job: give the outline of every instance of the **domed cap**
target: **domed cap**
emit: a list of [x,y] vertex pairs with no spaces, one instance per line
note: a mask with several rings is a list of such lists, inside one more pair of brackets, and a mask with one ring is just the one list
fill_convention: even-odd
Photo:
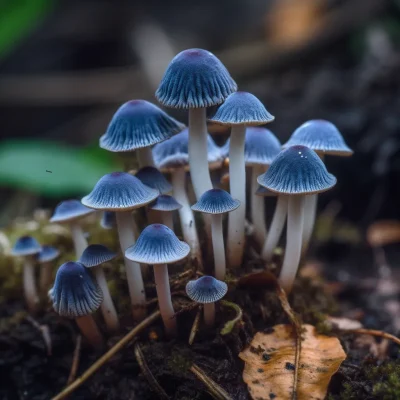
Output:
[[13,247],[11,251],[11,255],[16,256],[27,256],[36,254],[40,252],[42,248],[41,247],[38,241],[34,238],[30,236],[23,236],[19,238],[18,238]]
[[115,172],[103,176],[96,184],[92,192],[82,199],[82,203],[88,207],[100,210],[119,211],[124,211],[137,208],[145,205],[151,202],[159,195],[158,191],[150,188],[145,185],[137,178],[125,172]]
[[156,92],[156,97],[160,103],[168,107],[179,108],[200,108],[213,106],[222,103],[228,95],[237,90],[237,86],[227,70],[218,58],[208,51],[200,49],[188,49],[175,56],[169,65]]
[[298,145],[290,147],[280,152],[274,160],[265,174],[259,176],[257,180],[260,185],[278,193],[292,195],[309,194],[323,192],[333,187],[336,183],[336,179],[332,174],[328,173],[324,164],[315,152],[307,147]]
[[282,146],[285,148],[295,145],[304,145],[315,151],[330,155],[345,156],[350,156],[354,153],[346,144],[341,134],[335,125],[328,121],[324,120],[311,120],[306,122],[296,129],[288,141]]
[[43,245],[41,249],[40,253],[37,254],[36,258],[37,262],[42,263],[50,262],[51,261],[55,259],[60,255],[60,251],[56,248],[52,246],[48,245]]
[[236,209],[240,206],[240,201],[233,199],[229,193],[221,189],[210,189],[201,195],[199,201],[192,206],[192,210],[201,212],[209,214],[220,214],[232,211]]
[[123,104],[114,115],[109,125],[105,134],[100,137],[100,147],[112,152],[124,152],[146,147],[153,145],[167,139],[184,128],[184,124],[181,123],[169,116],[159,108],[153,104],[144,100],[132,100]]
[[149,208],[153,210],[165,212],[174,211],[179,209],[183,206],[179,203],[177,201],[174,197],[167,195],[159,195],[155,201],[149,204]]
[[135,175],[142,183],[151,188],[158,190],[162,194],[168,193],[172,191],[172,186],[167,180],[164,176],[157,168],[150,166],[145,166],[138,171]]
[[189,245],[177,238],[173,231],[166,226],[161,224],[153,224],[146,227],[142,232],[134,245],[128,248],[125,252],[125,257],[133,261],[146,264],[164,264],[176,262],[186,257],[190,251]]
[[277,193],[270,190],[264,187],[259,185],[255,193],[255,195],[265,197],[276,197],[277,195]]
[[113,229],[116,225],[116,217],[115,212],[111,211],[105,211],[102,213],[102,217],[100,223],[100,224],[103,229]]
[[224,297],[227,292],[228,288],[226,283],[218,280],[211,276],[203,276],[196,280],[189,281],[186,286],[186,292],[190,299],[198,303],[204,304],[207,303],[212,303],[217,301]]
[[53,287],[48,294],[53,302],[53,308],[60,316],[73,318],[87,315],[96,311],[100,306],[103,299],[103,295],[101,290],[97,284],[91,277],[88,271],[82,263],[69,261],[61,265],[56,274],[55,282]]
[[60,223],[65,222],[69,222],[73,220],[78,219],[87,215],[94,212],[94,209],[88,208],[84,205],[78,200],[72,199],[73,200],[68,200],[60,202],[56,207],[52,216],[50,219],[50,222],[58,222]]
[[94,244],[87,246],[78,261],[88,268],[97,266],[113,259],[116,257],[116,253],[115,253],[110,250],[105,246],[100,244]]
[[253,95],[251,93],[239,91],[231,94],[219,108],[213,117],[208,120],[211,122],[226,125],[262,125],[273,121],[275,117],[274,117],[267,111],[262,103]]

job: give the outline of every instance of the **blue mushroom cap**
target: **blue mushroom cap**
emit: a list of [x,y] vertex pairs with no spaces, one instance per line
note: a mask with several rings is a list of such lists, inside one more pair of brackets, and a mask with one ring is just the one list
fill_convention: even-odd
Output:
[[111,211],[104,211],[101,219],[100,224],[103,229],[113,229],[116,225],[116,217],[115,212]]
[[175,56],[169,65],[156,92],[156,97],[160,103],[168,107],[179,108],[201,108],[208,107],[220,104],[233,92],[237,91],[237,86],[227,70],[218,58],[208,51],[200,49],[188,49]]
[[203,213],[212,214],[220,214],[232,211],[236,209],[240,206],[240,201],[233,199],[229,193],[221,189],[211,189],[202,194],[198,202],[191,207],[194,211],[198,211]]
[[149,208],[153,210],[165,212],[174,211],[179,209],[183,206],[173,197],[169,195],[159,195],[156,200],[149,204]]
[[135,175],[142,183],[151,188],[158,190],[162,194],[168,193],[172,191],[172,186],[167,180],[164,176],[157,168],[150,166],[145,166],[138,171]]
[[39,263],[44,263],[49,262],[55,259],[60,255],[60,251],[56,248],[52,246],[48,245],[43,245],[41,249],[40,253],[37,254],[36,258]]
[[168,115],[157,106],[145,100],[132,100],[123,104],[114,115],[109,125],[105,134],[100,137],[100,147],[113,152],[125,152],[154,145],[155,144],[167,139],[184,128],[184,125]]
[[161,224],[153,224],[146,227],[142,232],[134,245],[128,248],[125,252],[125,257],[133,261],[146,264],[164,264],[176,262],[186,257],[190,251],[189,245],[177,238],[173,231],[166,226]]
[[19,238],[18,238],[13,247],[10,253],[14,256],[25,256],[34,255],[40,252],[42,248],[38,241],[34,238],[30,236],[23,236]]
[[212,122],[224,125],[262,125],[270,122],[274,120],[274,117],[267,111],[262,103],[253,95],[251,93],[239,91],[231,94],[219,108],[213,117],[208,120]]
[[79,200],[73,199],[72,200],[68,200],[60,202],[56,207],[52,216],[50,219],[50,222],[68,222],[73,220],[78,219],[87,215],[94,212],[94,210],[85,206]]
[[145,205],[151,202],[158,196],[159,192],[146,186],[137,178],[125,172],[114,172],[103,176],[96,184],[92,192],[82,199],[82,203],[86,206],[94,209],[114,211],[124,211],[137,208]]
[[288,141],[282,146],[285,148],[295,145],[304,145],[315,151],[330,155],[345,156],[350,156],[354,153],[347,145],[337,127],[331,122],[324,120],[311,120],[306,122],[296,129]]
[[217,301],[224,297],[228,290],[227,285],[225,282],[217,280],[217,279],[211,276],[203,276],[196,280],[189,281],[186,286],[186,292],[189,297],[195,302],[204,304],[207,303],[212,303]]
[[117,254],[109,250],[106,246],[99,244],[94,244],[87,246],[78,261],[88,268],[97,266],[101,264],[109,261],[115,258]]
[[259,185],[255,193],[255,195],[265,197],[276,197],[277,195],[277,193],[270,190],[264,187]]
[[259,176],[257,180],[260,185],[265,187],[270,190],[281,194],[296,195],[317,193],[325,191],[333,187],[336,183],[336,179],[332,174],[328,173],[324,164],[316,153],[312,150],[304,146],[296,145],[288,148],[279,153],[270,166],[268,170],[265,174]]
[[49,295],[53,303],[53,308],[60,316],[74,318],[84,316],[95,312],[100,306],[103,299],[103,295],[101,290],[95,281],[91,277],[89,272],[82,263],[73,261],[62,264],[58,269],[53,287],[49,293]]

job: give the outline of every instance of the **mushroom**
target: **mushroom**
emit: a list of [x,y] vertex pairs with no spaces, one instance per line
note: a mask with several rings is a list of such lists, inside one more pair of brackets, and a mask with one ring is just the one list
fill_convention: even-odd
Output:
[[246,126],[262,125],[273,121],[274,117],[268,112],[260,101],[252,94],[245,92],[237,92],[231,94],[219,108],[215,114],[209,121],[215,123],[232,127],[229,148],[230,161],[229,164],[229,173],[231,178],[230,185],[230,192],[233,197],[239,200],[241,204],[239,208],[230,214],[228,220],[228,242],[227,246],[228,262],[231,267],[235,268],[239,267],[242,263],[244,248],[244,233],[246,202],[245,146],[245,138]]
[[189,245],[179,240],[175,235],[173,231],[166,226],[161,224],[153,224],[146,227],[142,232],[138,238],[136,244],[126,250],[125,257],[135,262],[153,265],[158,300],[161,316],[168,336],[176,336],[177,332],[177,326],[171,296],[169,281],[167,264],[174,263],[187,257],[190,251]]
[[[154,200],[159,194],[157,190],[152,189],[141,183],[139,179],[125,172],[115,172],[103,176],[96,184],[92,192],[82,199],[82,203],[88,207],[99,210],[115,211],[120,244],[123,254],[128,247],[135,243],[134,224],[134,220],[132,217],[132,210],[143,206]],[[143,280],[141,272],[140,265],[131,261],[125,257],[125,266],[134,319],[139,320],[143,318],[145,314],[145,294]]]
[[92,244],[87,247],[78,261],[83,264],[86,268],[93,269],[95,278],[103,294],[103,301],[100,306],[104,320],[109,332],[117,332],[119,329],[119,322],[116,310],[112,299],[110,293],[104,271],[101,265],[102,264],[115,258],[116,254],[110,250],[105,246],[98,244]]
[[140,169],[135,175],[142,183],[151,188],[158,190],[160,194],[166,194],[171,192],[173,188],[171,184],[167,180],[164,176],[156,167],[147,166]]
[[104,345],[104,339],[98,327],[91,314],[95,312],[100,306],[103,299],[103,295],[101,289],[92,279],[88,271],[82,263],[69,261],[60,266],[56,274],[54,285],[49,294],[52,301],[54,309],[61,317],[74,318],[82,334],[94,348],[101,349]]
[[47,293],[51,285],[52,279],[52,271],[53,267],[52,263],[58,256],[59,258],[60,253],[58,249],[52,246],[48,245],[43,245],[40,252],[36,256],[36,261],[41,265],[40,269],[39,288],[41,293]]
[[116,224],[116,216],[115,212],[109,211],[105,211],[102,213],[102,217],[100,223],[100,224],[103,229],[111,229],[115,228]]
[[11,256],[23,257],[23,286],[24,294],[29,311],[33,312],[37,311],[39,300],[35,280],[34,264],[35,260],[34,256],[41,252],[41,247],[37,240],[30,236],[21,236],[15,243],[11,251]]
[[129,152],[137,150],[137,156],[139,164],[141,167],[154,165],[150,146],[167,139],[184,128],[184,125],[171,117],[154,104],[144,100],[130,100],[119,107],[108,126],[105,134],[100,137],[100,147],[109,151],[116,152]]
[[266,173],[258,177],[258,183],[262,186],[270,190],[278,193],[279,197],[284,196],[288,196],[287,235],[285,254],[279,280],[284,290],[288,293],[291,291],[300,260],[301,252],[305,199],[306,195],[323,192],[333,187],[336,183],[336,179],[332,174],[328,173],[324,164],[315,152],[304,146],[292,146],[280,152],[271,164],[270,167]]
[[196,302],[204,305],[204,322],[209,327],[213,327],[215,323],[215,303],[224,297],[228,289],[227,284],[211,276],[203,276],[196,280],[189,281],[186,286],[186,292],[190,299]]
[[174,197],[167,195],[159,195],[153,202],[148,205],[150,218],[154,223],[159,223],[161,222],[172,230],[174,230],[173,225],[173,216],[172,212],[181,209],[182,205],[176,201]]
[[88,244],[80,223],[80,219],[95,211],[86,207],[78,200],[72,199],[74,200],[67,200],[62,202],[57,205],[53,214],[49,221],[52,223],[65,223],[69,224],[75,249],[76,257],[79,258]]
[[215,277],[221,280],[225,280],[226,269],[225,250],[223,232],[223,225],[222,214],[230,212],[236,209],[240,206],[240,202],[238,200],[234,200],[229,193],[221,189],[212,189],[207,191],[202,195],[197,203],[192,206],[192,210],[208,214],[211,214],[211,220],[212,238],[214,258],[215,268]]
[[232,93],[237,90],[237,86],[220,60],[208,51],[201,49],[187,49],[175,56],[167,68],[160,84],[156,92],[156,97],[159,102],[167,107],[189,109],[189,159],[191,176],[197,200],[206,191],[213,188],[208,168],[206,112],[206,108],[220,104]]

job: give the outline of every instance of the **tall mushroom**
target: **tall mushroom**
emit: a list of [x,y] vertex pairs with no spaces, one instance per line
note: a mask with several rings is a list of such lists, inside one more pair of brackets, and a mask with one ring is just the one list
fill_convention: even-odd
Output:
[[167,195],[160,195],[153,202],[148,205],[150,218],[154,223],[159,223],[161,222],[172,230],[174,230],[173,225],[173,211],[180,210],[182,206],[174,197]]
[[52,263],[60,254],[59,250],[52,246],[47,245],[43,245],[41,251],[36,256],[36,261],[41,265],[40,269],[39,288],[41,293],[47,295],[48,290],[51,285],[52,279],[52,271],[53,267]]

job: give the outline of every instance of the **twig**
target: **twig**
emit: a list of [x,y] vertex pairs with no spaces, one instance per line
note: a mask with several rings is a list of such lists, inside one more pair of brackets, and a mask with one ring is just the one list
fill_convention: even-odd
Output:
[[196,335],[199,329],[199,325],[203,307],[199,305],[198,310],[191,329],[189,339],[188,341],[189,345],[192,345],[194,341]]
[[30,316],[27,316],[25,319],[35,328],[41,333],[47,352],[47,355],[50,356],[52,355],[52,344],[50,332],[49,327],[46,325],[39,324],[37,321]]
[[160,317],[160,312],[156,311],[140,323],[126,335],[118,342],[106,353],[99,359],[77,379],[73,383],[68,386],[51,400],[60,400],[65,398],[69,395],[79,387],[89,378],[102,366],[107,362],[119,351],[133,339],[137,335],[143,330],[149,326]]
[[226,335],[230,333],[238,322],[242,320],[243,313],[241,308],[236,304],[225,300],[221,300],[221,303],[223,306],[232,308],[236,311],[236,315],[234,319],[231,320],[226,322],[223,328],[221,329],[220,334],[222,335]]
[[169,396],[165,392],[164,390],[155,378],[148,366],[145,359],[139,343],[137,342],[134,346],[134,351],[136,359],[143,374],[147,380],[152,390],[157,393],[159,399],[169,400]]
[[383,338],[388,339],[399,345],[400,345],[400,338],[397,337],[393,335],[383,331],[367,329],[359,328],[361,329],[345,330],[341,330],[341,332],[346,333],[364,334]]
[[79,334],[76,339],[76,343],[74,351],[72,363],[70,373],[67,381],[67,385],[71,384],[75,378],[79,366],[80,356],[81,344],[82,340],[82,336]]

